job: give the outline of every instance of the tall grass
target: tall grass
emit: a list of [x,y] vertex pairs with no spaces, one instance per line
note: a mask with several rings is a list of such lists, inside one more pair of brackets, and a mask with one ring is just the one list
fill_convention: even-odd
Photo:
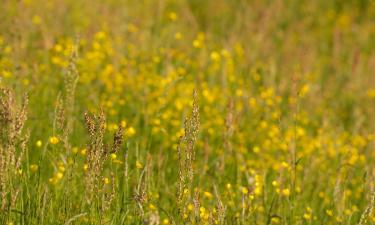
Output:
[[4,0],[0,10],[0,224],[246,224],[267,225],[374,224],[375,129],[375,30],[373,24],[375,17],[375,5],[373,1],[220,0],[212,1],[180,0],[146,1],[118,0],[95,1],[77,0],[24,0],[20,1]]

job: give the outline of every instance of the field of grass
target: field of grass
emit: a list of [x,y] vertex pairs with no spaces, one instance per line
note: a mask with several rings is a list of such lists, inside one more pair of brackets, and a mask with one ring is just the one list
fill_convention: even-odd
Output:
[[325,225],[375,225],[375,0],[57,0],[0,0],[0,225],[134,224],[163,225],[174,224]]

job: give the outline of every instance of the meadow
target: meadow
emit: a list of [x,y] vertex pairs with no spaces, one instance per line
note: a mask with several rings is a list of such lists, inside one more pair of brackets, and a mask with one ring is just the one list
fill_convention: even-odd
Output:
[[9,225],[129,224],[166,225],[171,224],[328,225],[370,225],[375,223],[375,1],[363,0],[101,0],[0,0],[0,224]]

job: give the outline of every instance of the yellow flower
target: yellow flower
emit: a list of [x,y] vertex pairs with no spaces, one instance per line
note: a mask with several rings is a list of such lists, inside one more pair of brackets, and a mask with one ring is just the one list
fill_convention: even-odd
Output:
[[63,178],[63,173],[62,172],[58,172],[56,175],[56,179],[59,180]]
[[127,124],[126,121],[127,120],[123,120],[120,122],[120,126],[123,128],[125,128]]
[[327,215],[331,217],[333,216],[333,211],[332,210],[328,210],[327,208],[326,213]]
[[255,153],[259,153],[260,151],[260,150],[259,146],[254,146],[253,149],[254,154]]
[[176,21],[178,17],[176,13],[174,12],[170,12],[168,16],[171,21]]
[[182,39],[182,34],[179,32],[177,32],[177,34],[176,32],[174,36],[176,40],[178,40]]
[[205,208],[202,206],[199,208],[200,213],[200,217],[203,219],[207,219],[206,218],[208,215],[208,213],[207,213]]
[[63,50],[63,47],[59,44],[57,44],[54,46],[54,50],[59,53],[60,52],[64,51]]
[[134,128],[135,127],[130,127],[128,128],[126,133],[128,137],[131,137],[135,135],[136,131]]
[[193,43],[192,42],[194,48],[201,48],[202,46],[202,42],[199,40],[194,40]]
[[32,164],[30,165],[30,169],[32,172],[36,172],[38,169],[38,165],[34,164]]
[[274,217],[271,219],[271,223],[274,224],[279,224],[280,223],[280,219],[278,217]]
[[143,167],[143,166],[137,159],[136,164],[136,168],[138,169],[142,169]]
[[62,165],[61,165],[58,167],[59,171],[64,172],[65,172],[65,167]]
[[3,72],[2,70],[2,75],[4,78],[8,78],[12,76],[12,73],[10,71],[4,70]]
[[204,196],[210,199],[214,196],[209,192],[204,192]]
[[191,211],[194,209],[194,205],[191,203],[189,203],[187,207],[188,210]]
[[164,224],[162,225],[166,225],[170,224],[170,223],[169,219],[165,218],[162,223]]
[[98,40],[102,40],[106,38],[106,33],[104,31],[100,31],[95,34],[95,38]]
[[154,206],[151,202],[149,205],[150,210],[156,210],[155,204]]
[[104,184],[109,184],[110,182],[109,178],[105,177],[103,178]]
[[309,220],[311,219],[311,214],[305,213],[303,216],[304,219]]
[[212,53],[211,51],[210,57],[212,61],[217,62],[220,60],[220,54],[218,52],[214,51]]
[[42,146],[42,142],[43,141],[39,140],[36,142],[36,146],[40,148]]
[[77,147],[73,147],[72,149],[72,153],[77,154],[78,152],[78,148]]
[[245,187],[243,187],[242,186],[241,191],[244,195],[248,194],[248,189]]
[[87,153],[87,149],[85,148],[81,150],[81,155],[86,155]]
[[49,142],[54,145],[58,143],[59,143],[59,141],[58,137],[54,136],[53,136],[49,138]]
[[290,195],[290,190],[288,189],[283,189],[282,192],[283,195],[287,197],[291,196]]
[[308,84],[304,84],[306,85],[303,85],[299,93],[300,96],[303,97],[309,92],[310,88]]
[[257,186],[254,190],[254,193],[257,195],[261,195],[262,194],[262,190],[261,186]]
[[118,157],[117,156],[115,153],[113,153],[110,155],[113,161],[114,160]]

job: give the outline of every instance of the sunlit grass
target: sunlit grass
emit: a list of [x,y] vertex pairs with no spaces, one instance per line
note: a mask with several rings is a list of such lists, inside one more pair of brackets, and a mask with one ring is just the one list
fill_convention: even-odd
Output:
[[375,5],[374,1],[219,0],[215,1],[179,0],[155,1],[108,0],[104,1],[69,0],[18,0],[1,2],[0,13],[0,193],[0,224],[270,224],[375,224],[375,144],[375,25]]

